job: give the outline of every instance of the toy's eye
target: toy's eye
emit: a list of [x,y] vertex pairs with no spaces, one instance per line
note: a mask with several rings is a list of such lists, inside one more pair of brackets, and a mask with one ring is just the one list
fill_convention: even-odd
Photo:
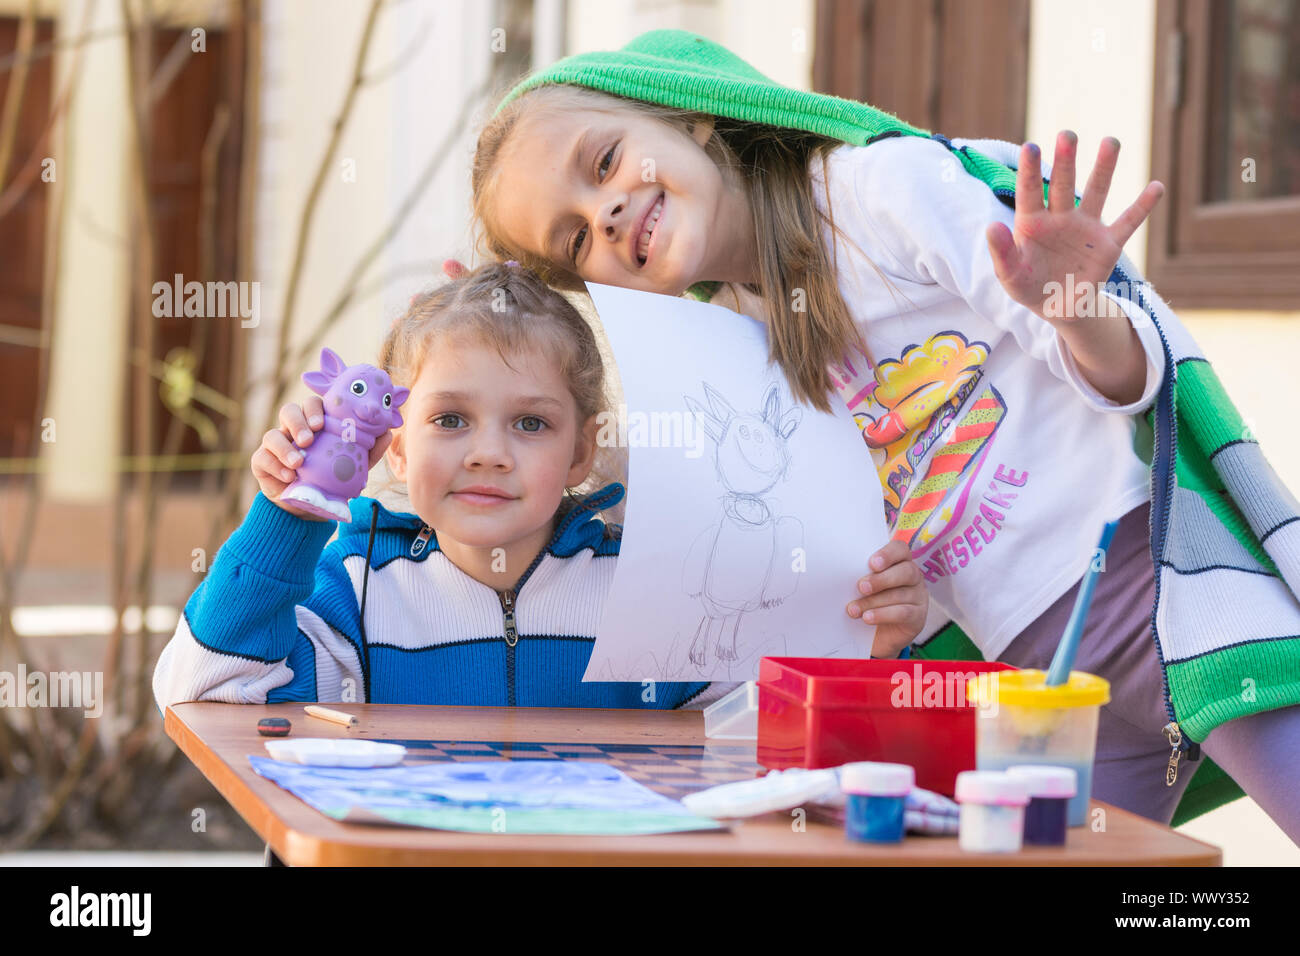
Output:
[[367,386],[364,380],[359,379],[351,383],[350,390],[354,395],[361,396],[367,393]]
[[390,393],[386,393],[383,398],[383,406],[386,408],[390,408],[392,404],[392,396]]
[[745,425],[741,425],[739,429],[742,438],[748,439],[750,435],[748,427]]

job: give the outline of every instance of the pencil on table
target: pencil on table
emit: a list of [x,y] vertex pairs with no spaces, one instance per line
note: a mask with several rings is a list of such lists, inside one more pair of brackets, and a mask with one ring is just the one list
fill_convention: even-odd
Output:
[[347,726],[352,726],[358,723],[358,717],[346,713],[314,705],[306,705],[305,710],[308,715]]

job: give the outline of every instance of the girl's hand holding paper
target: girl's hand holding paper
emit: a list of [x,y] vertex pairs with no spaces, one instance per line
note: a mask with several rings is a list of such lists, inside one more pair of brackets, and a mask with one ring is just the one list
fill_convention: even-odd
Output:
[[878,658],[894,658],[917,637],[924,625],[928,609],[928,594],[921,571],[914,561],[906,543],[894,540],[874,555],[869,562],[872,572],[857,581],[858,592],[864,596],[851,602],[845,608],[850,617],[862,619],[865,623],[877,625],[871,655]]
[[[585,681],[755,680],[762,656],[869,657],[876,626],[845,614],[844,600],[853,596],[845,568],[862,566],[863,547],[888,541],[881,499],[844,493],[836,477],[871,467],[870,454],[851,415],[841,402],[828,415],[794,402],[784,382],[768,368],[765,325],[715,305],[594,283],[587,285],[615,352],[626,397],[617,421],[604,423],[599,441],[629,447],[628,505],[617,565]],[[882,588],[871,608],[882,617],[887,645],[907,646],[924,619],[925,591],[917,588],[905,545],[885,549],[873,586]]]

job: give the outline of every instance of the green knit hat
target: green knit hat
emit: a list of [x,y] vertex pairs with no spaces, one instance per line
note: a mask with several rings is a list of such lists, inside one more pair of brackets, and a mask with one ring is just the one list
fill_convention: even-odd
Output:
[[[863,145],[881,134],[930,136],[928,131],[909,125],[893,115],[863,103],[823,94],[792,89],[774,82],[721,45],[688,31],[664,29],[643,33],[618,51],[590,52],[567,57],[519,82],[501,101],[496,112],[529,89],[548,84],[571,84],[672,107],[762,124],[810,131],[854,145]],[[956,149],[943,140],[969,173],[984,182],[1001,198],[1015,197],[1015,171],[970,147]],[[697,298],[709,299],[719,283],[699,283],[687,291]]]

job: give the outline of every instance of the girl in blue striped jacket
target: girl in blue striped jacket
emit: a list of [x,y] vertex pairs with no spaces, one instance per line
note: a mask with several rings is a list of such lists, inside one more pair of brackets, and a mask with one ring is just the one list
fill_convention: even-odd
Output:
[[[606,406],[603,364],[592,330],[569,302],[528,271],[509,264],[485,266],[417,299],[390,330],[380,362],[395,383],[410,388],[400,429],[376,441],[369,465],[385,455],[395,477],[406,485],[413,514],[392,512],[364,496],[350,502],[352,519],[328,545],[335,526],[278,500],[324,419],[319,398],[281,409],[280,428],[267,433],[251,462],[261,491],[190,600],[156,668],[153,687],[159,706],[190,700],[254,703],[309,700],[439,704],[651,708],[700,707],[735,686],[715,683],[582,682],[619,550],[619,529],[598,516],[622,498],[623,486],[612,482],[585,496],[571,491],[593,479],[599,414]],[[886,604],[878,612],[877,651],[896,653],[920,632],[928,601],[920,573],[904,549],[888,548],[870,578]]]

